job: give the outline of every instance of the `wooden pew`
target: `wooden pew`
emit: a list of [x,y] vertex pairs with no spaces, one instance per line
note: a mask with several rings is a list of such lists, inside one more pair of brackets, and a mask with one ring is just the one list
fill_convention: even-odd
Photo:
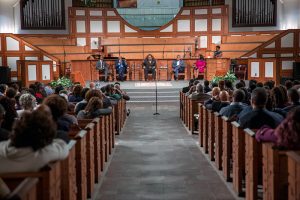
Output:
[[112,138],[111,143],[111,147],[114,148],[115,144],[115,128],[116,122],[115,118],[116,120],[116,115],[114,111],[114,110],[117,108],[113,107],[113,111],[112,112],[109,116],[110,116],[110,124],[111,128],[110,129],[110,133]]
[[39,199],[37,191],[38,189],[38,185],[39,179],[37,178],[26,178],[6,197],[2,200],[37,200]]
[[208,130],[207,128],[208,132],[208,151],[210,158],[211,161],[214,161],[215,159],[215,154],[214,150],[215,144],[215,129],[214,112],[210,110],[208,110]]
[[101,175],[102,168],[103,162],[103,154],[104,156],[103,147],[101,141],[102,136],[103,132],[101,130],[101,122],[100,118],[96,118],[91,121],[95,124],[94,135],[94,151],[95,173],[95,179],[96,183],[98,183],[100,175]]
[[181,91],[179,92],[180,102],[180,119],[183,120],[183,97],[184,93]]
[[108,121],[110,119],[106,116],[103,116],[102,118],[104,127],[104,132],[103,130],[104,136],[104,146],[105,150],[104,159],[106,163],[108,161],[109,153],[109,135],[108,137],[109,131],[109,125]]
[[292,151],[287,153],[288,159],[288,186],[289,184],[288,190],[288,194],[289,200],[299,200],[300,198],[300,189],[299,185],[300,181],[300,151]]
[[222,168],[224,176],[226,181],[231,181],[232,179],[230,175],[231,169],[230,170],[232,155],[232,126],[231,122],[227,117],[223,116],[222,115],[223,133],[223,142],[222,161]]
[[[249,129],[245,129],[244,131],[245,143],[245,153],[244,157],[245,161],[245,168],[246,190],[246,199],[249,200],[256,200],[258,197],[258,185],[262,183],[261,178],[262,180],[262,143],[257,142],[255,135],[256,130],[254,131]],[[241,152],[244,149],[240,149]]]
[[96,128],[94,123],[89,119],[85,120],[78,120],[79,126],[84,129],[87,130],[86,154],[87,168],[87,194],[90,198],[94,190],[95,182],[95,164],[94,157],[95,159],[94,152],[94,132]]
[[67,200],[72,200],[76,199],[77,191],[76,169],[76,142],[75,140],[71,140],[68,144],[69,152],[69,154],[67,158],[63,161],[62,162],[61,166],[62,176],[62,185],[61,190],[62,194],[61,195],[62,199]]
[[189,115],[188,110],[188,97],[186,96],[184,96],[184,123],[187,127],[188,121],[188,113]]
[[127,101],[123,99],[122,100],[122,112],[123,110],[122,114],[123,118],[122,119],[122,123],[121,130],[125,124],[125,123],[127,116],[127,105],[126,107]]
[[281,151],[273,147],[275,145],[272,143],[262,143],[262,147],[263,163],[262,162],[263,170],[263,199],[272,199],[276,200],[285,199],[291,199],[288,196],[288,162],[287,151]]
[[238,196],[242,196],[244,195],[242,183],[245,171],[245,134],[243,130],[237,122],[232,122],[232,159],[233,165],[232,163],[233,171],[233,188],[235,192],[236,192]]
[[76,160],[76,173],[77,193],[77,199],[86,199],[88,195],[87,194],[87,166],[86,155],[87,131],[85,130],[81,130],[78,133],[78,129],[74,127],[73,126],[70,132],[69,130],[69,136],[73,137],[77,142],[76,143],[76,148],[75,146],[76,154],[75,158]]
[[29,177],[37,178],[39,179],[36,190],[37,190],[37,196],[39,197],[43,197],[43,200],[46,200],[61,199],[62,180],[62,176],[61,167],[62,162],[55,162],[49,164],[42,169],[38,172],[34,172],[14,173],[0,174],[0,176],[7,185],[9,188],[13,189],[15,188],[25,179]]
[[122,117],[121,112],[120,112],[122,108],[122,104],[121,101],[118,101],[117,105],[115,106],[114,107],[115,121],[116,119],[115,125],[116,123],[115,128],[116,134],[119,135],[121,131],[122,123]]
[[202,118],[203,126],[203,148],[205,153],[208,153],[208,111],[204,105],[203,108],[203,120]]
[[198,114],[199,112],[198,125],[199,139],[199,143],[200,147],[203,147],[204,139],[204,118],[203,116],[204,108],[203,104],[199,103],[198,106]]
[[204,103],[201,101],[197,100],[193,100],[189,99],[189,129],[191,132],[193,134],[195,130],[195,119],[194,115],[198,113],[198,104],[200,103]]
[[222,170],[222,160],[223,142],[223,127],[222,116],[217,112],[214,113],[215,131],[215,163],[218,169],[221,170]]

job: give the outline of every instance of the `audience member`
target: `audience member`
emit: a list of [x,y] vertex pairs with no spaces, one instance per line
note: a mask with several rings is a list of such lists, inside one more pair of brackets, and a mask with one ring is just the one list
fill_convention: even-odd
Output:
[[243,128],[258,129],[262,127],[263,125],[267,125],[271,127],[272,128],[276,128],[281,121],[284,120],[282,116],[276,113],[266,110],[267,94],[265,89],[263,88],[257,88],[252,92],[251,97],[251,103],[253,110],[248,112],[248,113],[240,117],[239,122],[240,126]]
[[218,87],[214,87],[212,90],[211,94],[211,98],[207,100],[204,102],[204,106],[208,109],[211,109],[211,106],[214,101],[219,101],[220,88]]
[[5,96],[6,95],[6,91],[8,88],[9,87],[5,84],[0,84],[0,97],[3,96]]
[[229,106],[225,107],[224,107],[220,110],[220,114],[224,116],[225,116],[231,120],[236,119],[238,115],[247,105],[246,106],[243,102],[245,97],[245,94],[243,90],[239,89],[237,90],[235,90],[233,94],[233,101]]
[[290,105],[284,108],[283,107],[283,111],[287,113],[291,111],[293,109],[300,106],[300,101],[299,103],[300,98],[299,94],[297,90],[292,88],[293,89],[288,90],[287,94],[288,92],[289,105],[290,103]]
[[54,139],[56,135],[55,123],[52,119],[51,113],[44,111],[47,109],[39,109],[30,113],[25,112],[21,118],[15,124],[9,140],[0,143],[0,173],[25,172],[34,172],[39,170],[50,162],[65,159],[68,155],[68,148],[66,143],[59,139]]
[[211,106],[211,110],[215,112],[219,112],[223,107],[227,107],[230,103],[229,100],[229,96],[228,92],[224,90],[225,91],[221,91],[219,95],[219,100],[215,101],[212,102]]
[[15,119],[18,116],[15,107],[15,100],[9,98],[5,96],[4,97],[0,97],[0,105],[2,105],[6,112],[5,113],[4,120],[1,126],[3,128],[9,131],[13,130],[12,129],[13,124]]
[[189,85],[188,86],[183,88],[182,91],[184,93],[190,92],[189,91],[192,86],[193,86],[194,80],[195,79],[191,79],[189,82]]
[[3,141],[8,140],[9,136],[9,134],[10,132],[2,128],[1,129],[1,125],[4,120],[5,114],[5,110],[1,104],[0,105],[0,142]]
[[208,93],[211,92],[211,88],[209,86],[209,82],[210,81],[206,80],[204,82],[204,86],[203,90],[204,88],[204,93]]
[[298,107],[291,111],[283,122],[274,130],[274,129],[267,126],[263,126],[262,128],[258,130],[255,136],[258,142],[272,142],[278,147],[283,148],[287,150],[300,150],[300,107]]
[[32,95],[28,93],[25,93],[24,95],[23,93],[19,99],[19,103],[21,107],[21,110],[17,110],[18,115],[20,118],[22,114],[26,111],[27,111],[31,112],[36,106],[36,98]]
[[72,102],[76,103],[82,101],[83,99],[81,95],[82,89],[83,89],[81,85],[75,85],[73,89],[73,91],[68,97],[68,101],[71,102]]
[[198,100],[202,102],[203,102],[209,99],[211,96],[205,93],[204,92],[203,85],[202,87],[201,83],[198,83],[196,87],[196,91],[189,95],[189,98],[193,100]]
[[85,109],[80,111],[79,112],[77,115],[77,119],[92,119],[98,117],[102,115],[107,115],[111,113],[113,109],[109,108],[104,109],[102,100],[98,97],[92,97],[89,101]]

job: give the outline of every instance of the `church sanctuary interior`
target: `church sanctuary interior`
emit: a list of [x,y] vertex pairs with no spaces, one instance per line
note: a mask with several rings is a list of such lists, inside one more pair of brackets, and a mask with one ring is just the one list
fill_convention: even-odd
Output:
[[0,0],[0,200],[252,200],[300,200],[300,0]]

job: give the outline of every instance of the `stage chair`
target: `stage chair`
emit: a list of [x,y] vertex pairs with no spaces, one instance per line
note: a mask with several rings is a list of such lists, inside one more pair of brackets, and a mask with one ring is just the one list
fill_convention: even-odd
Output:
[[246,80],[247,70],[247,66],[245,65],[239,65],[235,67],[234,68],[234,72],[237,78],[240,80],[243,79],[241,80]]
[[[108,70],[108,80],[106,81],[114,81],[115,79],[115,74],[114,72],[115,70],[113,65],[107,64],[109,69]],[[99,71],[99,80],[102,81],[105,79],[105,75],[104,71]]]

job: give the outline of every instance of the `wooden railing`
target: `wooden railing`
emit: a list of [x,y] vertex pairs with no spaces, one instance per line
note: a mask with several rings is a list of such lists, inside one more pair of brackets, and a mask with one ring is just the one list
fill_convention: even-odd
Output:
[[184,5],[185,7],[198,6],[210,6],[225,5],[225,0],[184,0]]
[[64,0],[22,0],[21,3],[21,28],[24,29],[65,29],[65,9]]
[[93,1],[89,0],[72,0],[72,7],[84,7],[101,8],[113,8],[113,0],[91,0]]
[[248,1],[240,0],[233,0],[233,14],[232,19],[233,23],[233,27],[242,27],[263,26],[276,26],[277,8],[277,1],[275,0],[263,0],[265,1],[257,0],[246,0]]

